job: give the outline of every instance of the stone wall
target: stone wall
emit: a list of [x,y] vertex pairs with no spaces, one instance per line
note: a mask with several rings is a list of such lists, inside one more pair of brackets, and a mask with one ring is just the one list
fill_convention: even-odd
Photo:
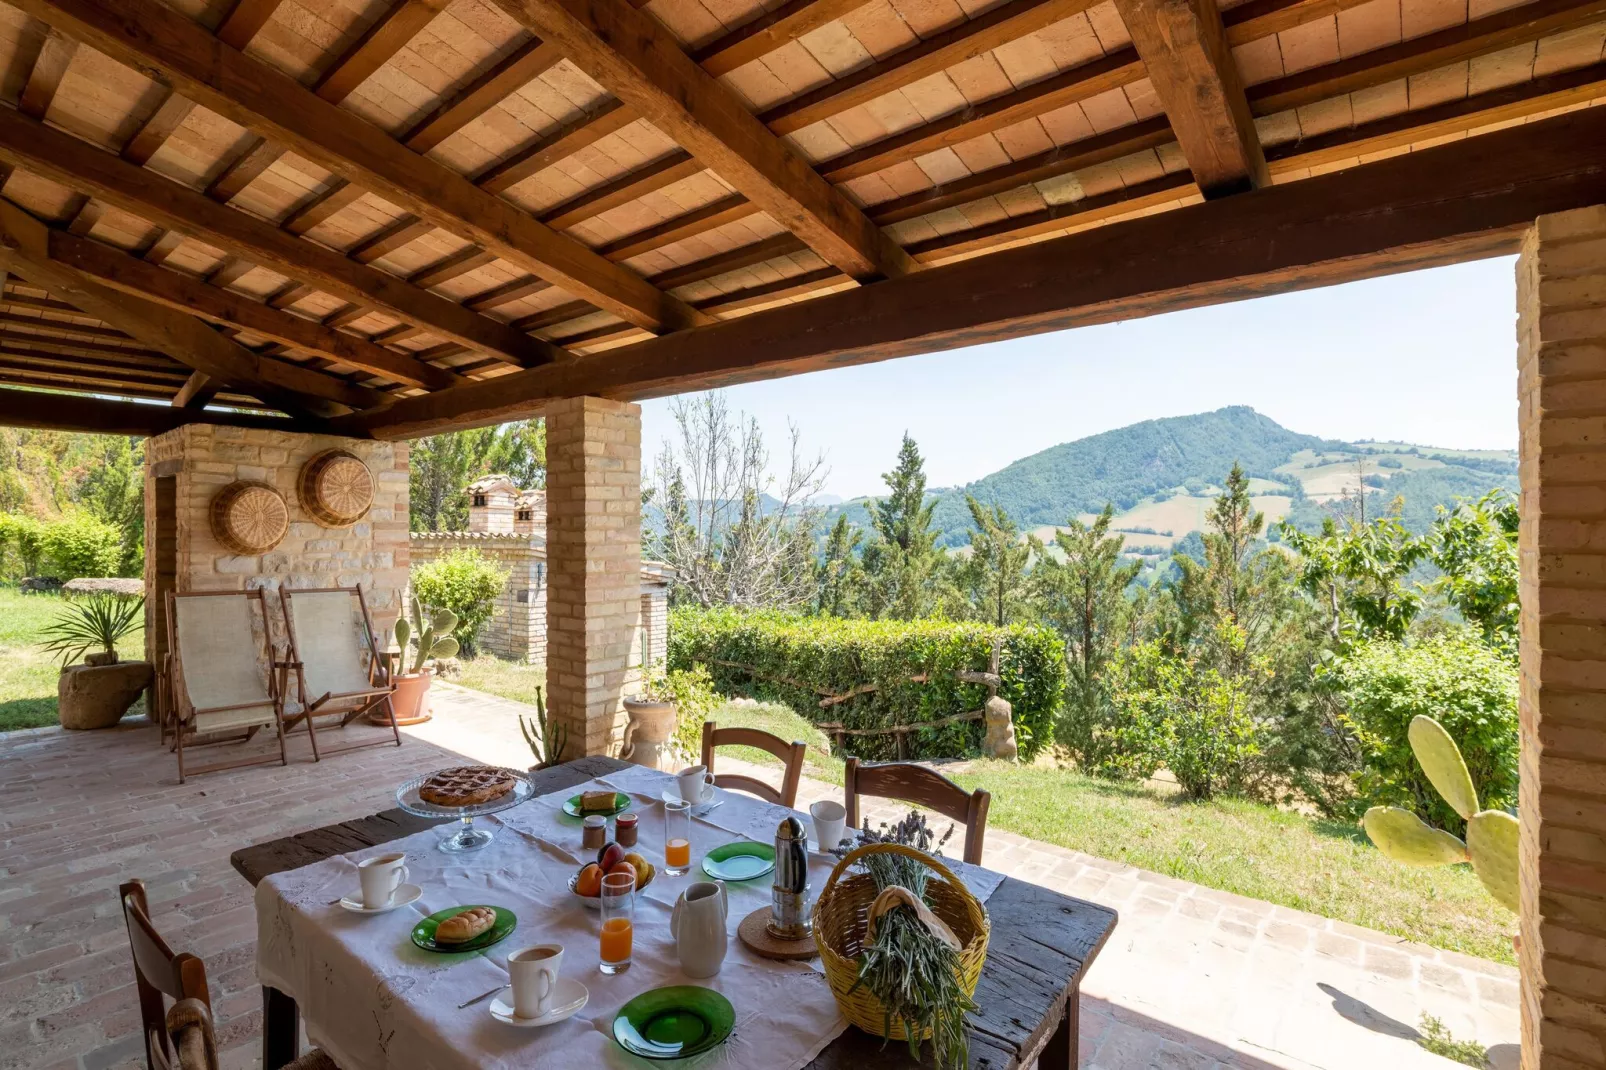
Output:
[[1518,266],[1518,377],[1520,444],[1521,721],[1520,854],[1521,897],[1522,1065],[1526,1070],[1568,1070],[1606,1066],[1606,449],[1606,206],[1541,217],[1526,237]]
[[[266,589],[276,637],[283,628],[275,592],[282,586],[297,588],[361,585],[383,643],[399,611],[409,569],[408,510],[408,445],[276,431],[190,424],[146,441],[145,452],[147,548],[144,577],[149,592]],[[299,504],[296,483],[302,464],[315,454],[334,447],[348,450],[367,463],[375,478],[375,500],[366,518],[346,528],[326,528],[306,514]],[[210,527],[209,510],[215,493],[236,480],[257,480],[273,484],[285,498],[291,513],[286,538],[268,554],[239,556],[217,542]],[[146,600],[147,654],[158,663],[166,649],[165,610],[160,596]],[[158,516],[158,510],[170,508],[171,517]]]

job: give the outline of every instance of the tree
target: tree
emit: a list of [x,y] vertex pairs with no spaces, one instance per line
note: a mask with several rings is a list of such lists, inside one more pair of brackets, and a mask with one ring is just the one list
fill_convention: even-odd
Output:
[[905,432],[896,468],[882,476],[890,491],[886,497],[869,503],[868,508],[875,537],[863,550],[862,561],[867,580],[866,598],[871,616],[911,620],[928,615],[942,599],[944,554],[935,547],[938,534],[931,525],[935,500],[926,502],[923,460],[913,439]]
[[971,496],[967,495],[967,503],[976,529],[970,533],[971,555],[958,570],[971,611],[976,618],[1002,627],[1019,617],[1026,605],[1028,578],[1027,568],[1032,556],[1032,546],[1022,540],[1016,524],[1001,506],[984,507]]
[[1444,573],[1433,585],[1464,618],[1481,632],[1484,642],[1511,658],[1516,656],[1519,617],[1517,540],[1519,520],[1518,504],[1503,490],[1492,491],[1475,502],[1460,502],[1450,511],[1441,506],[1425,541],[1432,561]]
[[1043,616],[1064,640],[1067,666],[1066,706],[1055,735],[1085,767],[1102,762],[1098,736],[1111,719],[1112,708],[1107,668],[1121,646],[1129,607],[1124,593],[1142,568],[1142,561],[1123,562],[1124,536],[1108,534],[1113,518],[1113,506],[1108,504],[1091,525],[1073,516],[1053,538],[1060,555],[1042,555],[1033,573],[1034,592]]
[[1365,522],[1351,517],[1337,524],[1328,518],[1318,536],[1302,532],[1285,522],[1280,526],[1285,542],[1301,555],[1300,587],[1325,604],[1331,637],[1344,643],[1375,638],[1402,638],[1423,607],[1420,593],[1404,583],[1409,574],[1430,552],[1430,540],[1415,538],[1399,519],[1399,500],[1390,513]]
[[544,421],[538,419],[430,436],[414,441],[410,455],[410,528],[415,531],[462,530],[468,519],[467,484],[493,472],[506,474],[521,489],[544,486],[546,469]]
[[119,532],[120,552],[115,572],[122,576],[136,576],[142,571],[144,555],[144,482],[142,441],[124,436],[96,436],[95,447],[82,482],[75,491],[79,503],[91,516]]
[[863,532],[849,525],[846,514],[839,514],[836,523],[831,530],[816,570],[816,612],[827,616],[846,617],[854,615],[863,581],[863,572],[854,554],[863,540]]
[[731,414],[722,392],[677,398],[670,404],[677,431],[675,442],[666,441],[657,459],[650,501],[658,504],[663,514],[650,550],[676,572],[673,600],[701,605],[792,608],[815,603],[815,564],[813,533],[823,513],[810,502],[822,487],[825,474],[823,458],[803,459],[798,428],[791,426],[788,466],[779,480],[770,473],[770,457],[755,417]]

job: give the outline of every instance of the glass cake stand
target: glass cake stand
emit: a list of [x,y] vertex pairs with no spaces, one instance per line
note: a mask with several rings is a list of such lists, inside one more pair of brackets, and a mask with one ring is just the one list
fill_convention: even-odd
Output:
[[468,806],[441,806],[423,800],[418,792],[433,773],[421,775],[406,782],[396,790],[397,803],[406,812],[423,817],[460,819],[461,826],[456,833],[440,841],[439,850],[450,852],[464,852],[482,849],[492,841],[493,833],[483,827],[474,827],[474,818],[503,811],[526,801],[534,794],[534,786],[527,773],[519,770],[496,767],[514,777],[513,789],[504,795],[484,803]]

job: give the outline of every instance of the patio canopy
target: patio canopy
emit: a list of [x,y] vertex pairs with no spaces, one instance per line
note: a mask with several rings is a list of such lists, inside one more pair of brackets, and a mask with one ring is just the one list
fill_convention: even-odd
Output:
[[0,423],[151,433],[188,421],[249,422],[391,439],[537,414],[553,399],[589,395],[625,400],[948,347],[1509,251],[1537,215],[1606,201],[1604,0],[1446,3],[1431,0],[1025,0],[963,5],[941,0],[369,0],[316,4],[293,0],[14,0],[0,7],[2,193],[0,205],[0,384],[99,395],[94,399],[0,390]]

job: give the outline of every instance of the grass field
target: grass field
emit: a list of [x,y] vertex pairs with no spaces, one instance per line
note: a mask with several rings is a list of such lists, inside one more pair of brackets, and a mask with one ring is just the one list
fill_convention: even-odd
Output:
[[[63,601],[56,595],[23,595],[11,588],[0,588],[0,732],[57,724],[57,680],[60,660],[39,650],[41,633],[61,612]],[[143,658],[143,628],[138,628],[118,646],[119,655],[127,660]],[[130,711],[130,715],[142,714],[144,700],[140,699]]]

